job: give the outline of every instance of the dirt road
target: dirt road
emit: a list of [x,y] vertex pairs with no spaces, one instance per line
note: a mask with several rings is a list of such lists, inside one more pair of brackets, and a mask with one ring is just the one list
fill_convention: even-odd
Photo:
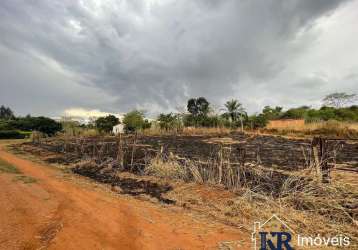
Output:
[[[197,219],[182,208],[165,207],[125,196],[116,196],[107,192],[102,189],[80,184],[73,180],[80,177],[66,179],[60,171],[52,167],[40,165],[7,152],[0,146],[0,157],[18,168],[22,173],[32,181],[26,182],[12,174],[0,173],[0,249],[95,249],[220,249],[231,249],[222,247],[229,241],[239,243],[237,249],[248,249],[248,235],[242,233],[237,229],[201,219]],[[247,243],[240,243],[243,239]]]

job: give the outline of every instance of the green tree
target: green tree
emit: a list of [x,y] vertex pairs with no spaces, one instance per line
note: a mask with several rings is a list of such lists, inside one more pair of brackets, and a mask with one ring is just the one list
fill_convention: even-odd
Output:
[[95,122],[95,124],[97,128],[100,132],[110,133],[112,131],[113,127],[114,126],[120,123],[118,118],[113,115],[109,115],[105,117],[102,117],[98,118]]
[[144,119],[144,122],[142,126],[142,129],[147,129],[151,128],[152,124],[148,119]]
[[50,118],[39,116],[41,117],[31,117],[29,114],[28,116],[20,118],[12,119],[14,120],[9,121],[9,125],[12,129],[16,129],[26,131],[38,131],[46,134],[50,136],[51,136],[62,130],[62,125],[54,120]]
[[262,114],[267,118],[265,119],[271,120],[278,119],[280,118],[282,114],[282,110],[283,108],[279,106],[274,107],[276,108],[272,108],[269,106],[265,106],[262,112]]
[[0,119],[7,120],[13,119],[15,117],[13,111],[8,107],[6,107],[2,105],[0,108]]
[[163,113],[158,116],[157,120],[159,123],[160,128],[163,129],[167,130],[176,129],[180,128],[181,124],[181,121],[179,115],[171,113],[167,114],[163,114]]
[[227,113],[231,120],[231,121],[235,122],[237,120],[238,116],[238,112],[242,107],[241,103],[237,102],[239,101],[237,100],[232,99],[232,100],[226,102],[225,104],[226,110],[227,108]]
[[150,127],[150,125],[149,121],[144,119],[144,113],[140,111],[136,110],[133,110],[125,115],[123,119],[123,123],[125,124],[125,130],[128,132],[134,132],[139,130],[142,129]]
[[227,116],[230,117],[231,121],[235,123],[238,119],[240,121],[241,129],[242,132],[243,130],[244,124],[244,120],[247,115],[242,105],[238,100],[233,99],[231,100],[226,102],[225,105],[225,106],[227,110]]
[[35,119],[35,123],[34,130],[35,130],[39,131],[48,135],[51,136],[58,132],[62,130],[62,125],[54,120],[46,117],[38,117]]
[[247,121],[247,125],[252,129],[264,128],[267,125],[268,121],[266,117],[262,114],[257,114],[259,115],[254,114],[256,115],[249,116]]
[[199,116],[201,115],[206,116],[209,112],[210,108],[209,107],[210,103],[203,97],[198,97],[200,98],[192,98],[188,100],[187,108],[189,113],[190,113],[195,116]]
[[307,113],[310,109],[310,107],[306,106],[302,106],[297,108],[292,108],[288,110],[282,114],[281,118],[288,119],[303,119],[305,118]]
[[210,123],[208,120],[208,114],[210,110],[210,104],[204,97],[200,97],[198,98],[193,98],[189,99],[187,105],[187,109],[190,114],[185,116],[184,119],[184,124],[187,126],[206,126]]

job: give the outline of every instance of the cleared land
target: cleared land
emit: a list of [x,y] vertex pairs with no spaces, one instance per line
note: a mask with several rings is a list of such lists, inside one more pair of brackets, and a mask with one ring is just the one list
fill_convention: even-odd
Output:
[[[324,154],[320,155],[321,149],[316,147],[318,155],[314,154],[312,139],[298,139],[252,134],[243,134],[234,132],[195,136],[189,135],[130,135],[118,137],[53,138],[19,145],[12,149],[16,152],[28,152],[49,163],[58,164],[67,171],[88,177],[111,188],[115,192],[171,207],[180,207],[204,217],[241,229],[243,232],[250,233],[254,221],[263,221],[276,212],[299,233],[311,235],[337,235],[343,232],[351,238],[353,246],[357,242],[358,196],[357,176],[358,144],[357,140],[324,140]],[[330,183],[321,183],[321,175],[317,173],[317,167],[329,169]]]
[[[143,249],[215,249],[226,244],[240,244],[240,248],[246,248],[243,240],[248,238],[247,234],[236,228],[202,218],[196,217],[180,208],[169,209],[165,207],[125,196],[117,196],[112,192],[78,177],[73,176],[53,168],[22,159],[15,155],[6,152],[0,147],[0,158],[6,161],[7,168],[12,170],[0,173],[0,212],[0,222],[1,226],[0,237],[0,249]],[[23,176],[37,180],[30,183],[14,180],[20,170]]]
[[[237,133],[214,134],[197,136],[187,135],[130,135],[118,137],[89,137],[77,138],[59,137],[15,145],[9,148],[13,153],[31,155],[32,160],[45,162],[63,171],[65,177],[74,180],[84,180],[74,174],[84,176],[99,183],[98,187],[110,190],[112,194],[120,194],[108,204],[97,204],[96,199],[107,199],[109,193],[96,193],[95,197],[88,198],[96,212],[112,207],[112,202],[129,206],[131,211],[138,211],[136,221],[146,220],[140,216],[149,213],[147,206],[161,207],[158,213],[163,213],[166,217],[151,216],[149,220],[160,223],[151,225],[147,231],[162,230],[161,225],[167,225],[166,221],[172,221],[176,225],[175,219],[189,217],[186,232],[183,236],[173,235],[172,242],[184,249],[201,249],[205,246],[209,249],[244,249],[250,245],[250,235],[254,221],[264,221],[274,213],[278,214],[297,232],[307,235],[338,235],[343,233],[351,238],[351,249],[355,249],[357,240],[358,200],[357,169],[358,157],[358,142],[354,140],[325,140],[324,153],[317,166],[328,166],[330,170],[330,183],[322,183],[318,177],[312,140]],[[150,238],[138,239],[142,245],[132,245],[128,248],[158,249],[157,236],[151,234]],[[135,228],[141,232],[148,227],[141,223],[134,225],[126,221],[123,226],[120,222],[113,227]],[[68,211],[68,221],[73,211],[75,217],[83,209],[89,209],[87,204],[86,208],[78,207]],[[200,238],[199,243],[181,243],[181,238],[186,236],[191,239]],[[97,221],[107,217],[107,213],[94,215],[89,220]],[[108,241],[114,246],[120,243],[104,236],[103,244]],[[176,234],[178,230],[164,227],[165,234],[170,233]],[[49,176],[49,181],[57,181],[62,186],[64,178],[57,180]],[[77,197],[76,192],[83,192],[77,189],[66,193]],[[50,241],[50,247],[55,246],[56,238]],[[167,244],[161,249],[176,249]],[[43,181],[37,181],[35,185],[40,185]],[[221,239],[220,232],[226,231]],[[109,212],[108,216],[118,216]],[[191,231],[189,227],[194,227],[196,231]],[[190,222],[193,218],[198,224]],[[209,232],[217,236],[208,236]],[[208,242],[205,237],[212,238]]]

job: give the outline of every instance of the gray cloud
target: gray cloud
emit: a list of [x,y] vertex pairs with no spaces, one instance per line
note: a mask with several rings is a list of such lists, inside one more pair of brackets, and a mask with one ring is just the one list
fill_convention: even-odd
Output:
[[[316,27],[317,21],[329,16],[345,6],[344,1],[323,0],[317,1],[288,0],[282,1],[176,1],[172,0],[162,1],[23,1],[3,0],[0,4],[0,45],[1,89],[0,98],[15,106],[21,112],[56,114],[69,107],[99,108],[109,112],[126,111],[133,108],[145,108],[152,114],[162,111],[168,111],[184,104],[187,98],[193,96],[205,96],[217,105],[232,97],[239,97],[251,111],[257,111],[265,104],[298,105],[305,101],[312,101],[326,92],[319,88],[321,81],[328,82],[332,79],[323,79],[312,75],[316,69],[306,69],[299,63],[294,61],[309,51],[320,36],[320,31]],[[353,85],[346,80],[346,89],[351,90]],[[292,99],[292,89],[299,91],[295,93],[296,101]],[[16,73],[10,74],[9,68],[16,68]],[[317,83],[316,88],[306,87]],[[327,83],[327,90],[334,89]]]

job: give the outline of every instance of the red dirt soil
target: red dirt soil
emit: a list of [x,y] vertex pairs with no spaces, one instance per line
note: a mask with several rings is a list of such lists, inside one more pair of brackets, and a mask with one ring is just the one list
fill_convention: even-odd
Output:
[[103,190],[85,187],[75,182],[64,179],[58,169],[53,168],[22,159],[3,150],[0,144],[0,157],[18,168],[25,175],[36,179],[35,183],[28,184],[14,180],[14,175],[10,174],[0,173],[0,249],[118,249],[219,249],[219,243],[224,241],[243,242],[234,249],[249,249],[249,234],[242,232],[238,229],[210,221],[195,218],[182,208],[174,209],[125,196],[114,196]]

